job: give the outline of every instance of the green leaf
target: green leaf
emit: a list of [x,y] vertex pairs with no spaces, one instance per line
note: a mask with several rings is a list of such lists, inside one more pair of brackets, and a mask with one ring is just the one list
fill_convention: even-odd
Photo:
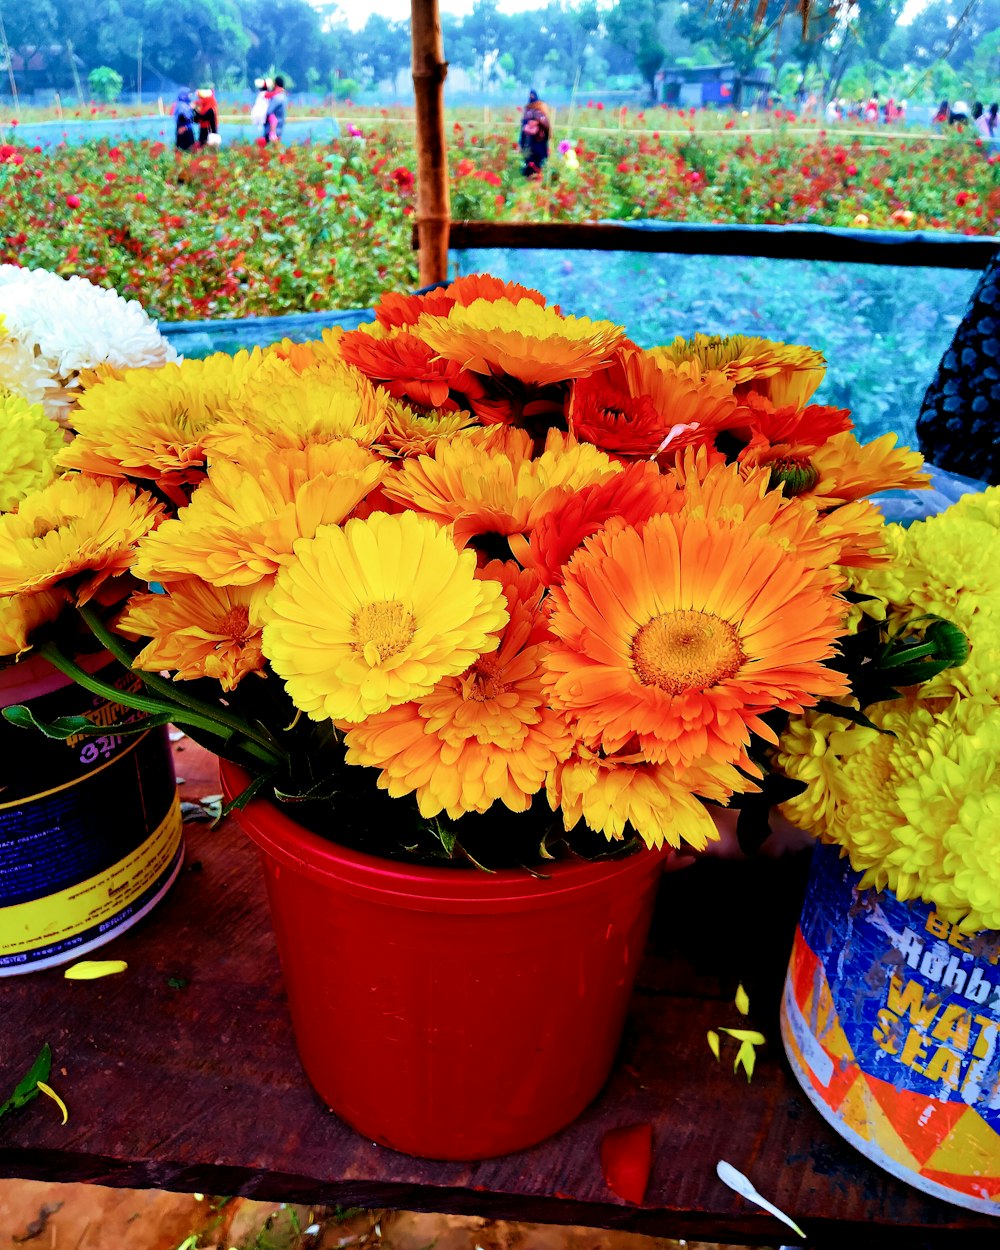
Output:
[[38,720],[29,708],[23,705],[12,705],[1,710],[6,720],[19,727],[34,729],[49,738],[65,740],[75,736],[121,736],[142,734],[153,728],[172,723],[173,715],[168,712],[146,717],[136,721],[116,722],[106,725],[96,724],[85,716],[73,715],[58,717],[49,722]]
[[18,1083],[9,1097],[0,1107],[0,1117],[10,1111],[21,1107],[39,1094],[38,1083],[47,1081],[51,1071],[52,1057],[51,1049],[48,1043],[44,1043],[39,1054],[29,1070]]
[[274,775],[273,771],[255,776],[243,791],[221,807],[220,819],[225,817],[235,810],[243,810],[247,805],[260,791]]

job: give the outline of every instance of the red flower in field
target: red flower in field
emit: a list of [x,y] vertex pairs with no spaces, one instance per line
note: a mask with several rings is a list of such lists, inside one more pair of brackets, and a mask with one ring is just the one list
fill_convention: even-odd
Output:
[[19,123],[18,118],[11,118],[10,121],[10,125],[16,127]]
[[266,146],[266,139],[262,136],[258,136],[255,141],[258,147],[263,148]]
[[141,192],[137,192],[135,196],[136,201],[142,203],[148,203],[148,198],[145,193]]
[[617,172],[622,173],[628,173],[629,167],[627,160],[622,160],[617,166]]
[[456,166],[455,172],[457,177],[463,177],[472,173],[475,168],[474,164],[471,160],[465,159],[461,159]]
[[603,111],[604,107],[603,102],[598,101],[596,105],[597,110],[602,111]]
[[104,181],[107,183],[114,183],[117,179],[117,175],[114,173],[109,171],[104,173]]
[[852,163],[845,166],[845,171],[848,176],[853,176],[857,174],[858,170],[855,164]]
[[65,202],[68,208],[72,209],[76,209],[80,207],[82,202],[80,196],[70,193],[65,196]]
[[411,170],[406,167],[400,166],[393,170],[391,176],[399,189],[404,194],[412,191],[414,187],[415,179]]
[[495,172],[489,171],[485,171],[479,175],[481,179],[490,185],[498,188],[501,184],[501,178]]
[[972,199],[974,198],[973,193],[964,190],[957,193],[954,198],[956,206],[962,207]]

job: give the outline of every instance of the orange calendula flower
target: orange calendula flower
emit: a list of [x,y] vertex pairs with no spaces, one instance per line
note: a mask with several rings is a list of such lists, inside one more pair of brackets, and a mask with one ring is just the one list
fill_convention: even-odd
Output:
[[666,763],[652,764],[636,756],[604,757],[584,749],[553,770],[548,779],[548,799],[553,810],[561,810],[567,832],[581,821],[613,841],[622,839],[628,826],[650,847],[689,845],[699,850],[719,837],[718,828],[699,797],[726,804],[733,793],[758,789],[732,766],[704,760],[678,771]]
[[115,628],[127,637],[152,639],[132,662],[135,668],[155,672],[171,670],[176,680],[206,677],[219,681],[224,691],[232,691],[246,674],[260,672],[264,666],[261,644],[261,630],[257,615],[263,595],[258,587],[216,587],[195,578],[169,584],[165,594],[133,595]]
[[532,460],[533,441],[524,430],[495,426],[496,432],[486,431],[436,445],[432,455],[409,460],[383,485],[386,496],[454,526],[456,541],[462,546],[484,532],[508,535],[530,532],[541,516],[562,501],[566,492],[606,479],[621,471],[622,467],[592,445],[580,443],[554,430],[549,433],[543,454]]
[[553,308],[544,307],[524,297],[517,301],[477,299],[467,306],[455,305],[446,316],[423,315],[413,330],[443,358],[460,363],[465,369],[489,377],[509,377],[534,386],[544,386],[586,376],[607,367],[624,336],[623,329],[610,322],[561,315]]
[[661,474],[656,465],[644,462],[626,466],[622,471],[599,483],[563,492],[563,496],[532,528],[530,540],[521,535],[509,536],[511,551],[523,566],[532,570],[546,586],[562,582],[564,567],[581,544],[614,518],[636,526],[658,512],[676,510],[684,503],[673,476]]
[[0,656],[18,656],[31,648],[32,635],[38,628],[55,620],[68,602],[67,594],[59,587],[30,594],[0,595]]
[[471,401],[481,399],[485,394],[482,381],[458,362],[440,357],[436,350],[411,332],[385,329],[380,323],[361,327],[344,335],[342,349],[345,361],[355,366],[395,398],[424,409],[451,411],[469,407]]
[[612,754],[636,739],[646,760],[683,767],[704,756],[723,764],[742,760],[752,732],[774,740],[761,714],[776,708],[798,711],[822,698],[844,693],[845,678],[824,666],[843,627],[845,608],[825,567],[817,568],[806,553],[790,552],[752,522],[744,525],[677,513],[660,513],[639,528],[611,527],[589,540],[568,566],[562,586],[552,588],[552,629],[557,639],[547,659],[549,691],[554,704],[576,720],[582,738]]
[[670,457],[685,446],[710,443],[718,433],[739,421],[741,412],[733,391],[733,383],[723,371],[709,369],[696,360],[673,361],[657,351],[626,349],[619,352],[608,379],[616,385],[623,383],[630,395],[647,397],[662,419],[662,437],[654,451]]
[[324,525],[312,539],[296,543],[295,561],[281,571],[268,598],[263,650],[296,706],[314,720],[330,719],[356,723],[396,705],[427,697],[442,678],[462,673],[483,654],[495,651],[508,616],[501,583],[477,577],[475,553],[457,549],[448,529],[412,512],[395,515],[375,513],[365,520],[351,520],[342,527]]
[[252,353],[240,352],[234,358],[221,352],[204,360],[186,360],[153,369],[132,369],[88,388],[81,394],[71,422],[77,436],[60,454],[59,464],[94,475],[154,482],[176,504],[186,503],[185,489],[205,478],[205,436],[215,424],[235,410],[246,383],[264,359],[258,349]]
[[406,295],[390,292],[383,294],[374,311],[379,324],[388,328],[413,326],[423,314],[445,315],[457,304],[465,306],[479,299],[491,301],[502,299],[514,302],[525,299],[545,307],[545,298],[537,291],[517,283],[507,282],[487,274],[474,274],[460,277],[446,287],[433,290],[423,295]]
[[517,813],[526,810],[557,762],[569,754],[573,740],[562,717],[549,708],[541,685],[542,659],[548,638],[547,622],[540,608],[543,588],[531,573],[494,561],[481,570],[479,576],[502,584],[510,620],[500,632],[498,649],[478,657],[462,674],[443,678],[427,696],[369,717],[346,734],[347,762],[381,768],[378,785],[394,797],[415,793],[422,816],[433,817],[443,811],[454,820],[471,811],[484,812],[498,800]]
[[263,462],[238,464],[222,459],[212,463],[210,478],[195,491],[190,503],[139,546],[136,574],[148,581],[168,581],[194,576],[218,586],[251,585],[270,580],[281,566],[290,560],[296,539],[312,537],[320,526],[341,523],[382,478],[387,464],[351,440],[267,452]]
[[746,426],[733,432],[746,438],[748,446],[740,458],[751,457],[759,450],[779,454],[782,448],[790,446],[795,449],[804,451],[820,446],[834,435],[854,428],[849,410],[820,405],[778,407],[761,396],[751,393],[744,401]]
[[133,565],[135,544],[157,526],[165,510],[149,495],[121,482],[113,482],[73,474],[59,478],[22,501],[17,512],[0,516],[0,595],[32,593],[63,584],[81,605],[87,602],[107,579],[125,572]]

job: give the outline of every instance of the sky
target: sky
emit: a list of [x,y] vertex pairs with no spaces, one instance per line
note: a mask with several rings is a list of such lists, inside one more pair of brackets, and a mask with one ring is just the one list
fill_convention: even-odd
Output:
[[[352,29],[361,29],[370,14],[377,13],[391,20],[400,20],[410,17],[410,0],[341,0],[339,7]],[[498,9],[506,13],[520,12],[540,7],[545,4],[547,0],[499,0]],[[473,6],[473,0],[439,0],[441,12],[460,16],[469,13]]]

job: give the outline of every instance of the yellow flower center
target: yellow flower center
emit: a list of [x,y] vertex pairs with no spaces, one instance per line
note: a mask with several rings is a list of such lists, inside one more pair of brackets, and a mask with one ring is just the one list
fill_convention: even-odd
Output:
[[354,648],[363,654],[365,661],[371,666],[376,666],[405,649],[413,637],[415,630],[414,618],[404,605],[397,600],[367,602],[358,611],[353,620]]
[[691,689],[704,689],[734,675],[745,659],[738,632],[731,623],[715,615],[692,610],[678,610],[659,615],[640,628],[632,640],[631,655],[634,670],[642,685],[654,685],[671,694],[680,694]]

